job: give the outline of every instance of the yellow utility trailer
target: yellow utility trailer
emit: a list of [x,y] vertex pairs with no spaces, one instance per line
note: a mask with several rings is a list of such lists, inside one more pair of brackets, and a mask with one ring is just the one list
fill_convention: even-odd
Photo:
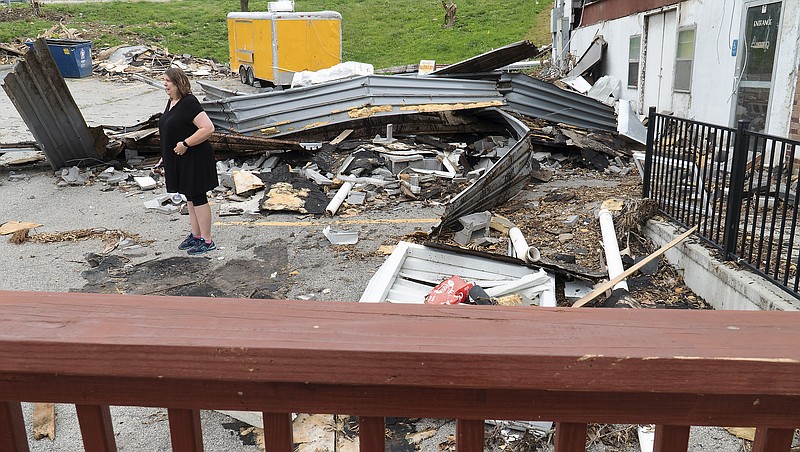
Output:
[[341,14],[333,11],[322,11],[318,12],[231,12],[227,16],[231,70],[238,73],[242,82],[252,86],[256,80],[263,80],[276,85],[290,85],[295,72],[325,69],[341,63]]

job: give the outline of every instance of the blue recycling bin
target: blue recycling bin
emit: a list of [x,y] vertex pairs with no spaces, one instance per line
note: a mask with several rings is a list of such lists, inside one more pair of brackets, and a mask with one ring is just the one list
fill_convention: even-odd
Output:
[[[46,39],[46,42],[59,70],[64,77],[73,78],[82,78],[92,75],[92,61],[91,50],[92,42],[84,40]],[[32,48],[35,42],[26,42],[27,46]]]

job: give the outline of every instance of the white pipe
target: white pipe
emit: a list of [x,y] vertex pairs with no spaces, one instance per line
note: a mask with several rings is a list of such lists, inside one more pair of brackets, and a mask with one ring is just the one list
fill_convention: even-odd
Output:
[[541,256],[539,251],[537,247],[530,246],[526,252],[525,257],[525,261],[531,263],[538,262]]
[[[609,278],[612,279],[620,274],[624,271],[619,248],[613,222],[613,218],[611,212],[606,209],[601,209],[598,214],[601,228],[604,250],[607,263]],[[615,285],[612,290],[620,289],[629,290],[627,283],[624,279]]]
[[513,248],[515,257],[528,263],[537,262],[540,258],[540,253],[538,249],[528,245],[520,229],[516,227],[511,227],[508,232],[510,241]]
[[340,206],[344,200],[349,194],[354,184],[350,182],[344,182],[326,208],[326,213],[332,216],[337,212]]

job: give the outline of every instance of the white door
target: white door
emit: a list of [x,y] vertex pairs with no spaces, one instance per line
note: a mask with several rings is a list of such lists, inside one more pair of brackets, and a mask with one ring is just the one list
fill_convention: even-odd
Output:
[[642,44],[645,54],[643,97],[642,111],[647,111],[650,106],[656,106],[656,112],[672,111],[672,86],[674,75],[677,33],[677,14],[675,9],[661,13],[647,16],[646,41],[644,38]]

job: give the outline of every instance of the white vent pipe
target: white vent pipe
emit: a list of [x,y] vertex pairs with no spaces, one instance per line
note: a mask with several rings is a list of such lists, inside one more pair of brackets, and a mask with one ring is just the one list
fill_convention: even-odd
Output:
[[[606,209],[601,209],[598,214],[602,235],[604,251],[606,257],[609,279],[613,279],[624,271],[617,239],[614,227],[613,218],[611,212]],[[613,290],[620,289],[629,290],[626,280],[623,280],[613,286]]]

